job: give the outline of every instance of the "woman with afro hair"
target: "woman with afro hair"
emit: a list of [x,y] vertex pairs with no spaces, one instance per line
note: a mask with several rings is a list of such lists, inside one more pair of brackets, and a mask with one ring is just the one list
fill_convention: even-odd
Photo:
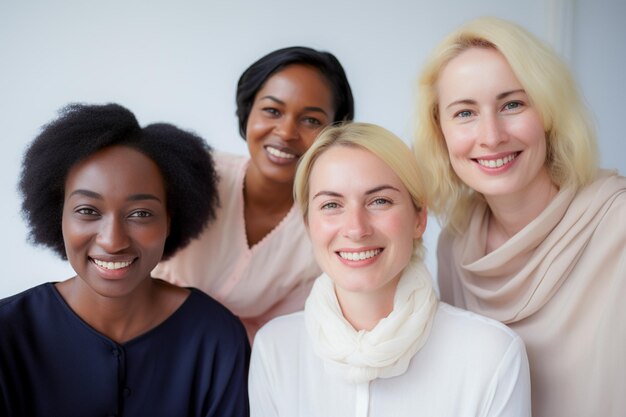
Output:
[[206,144],[201,138],[168,124],[154,124],[141,128],[133,114],[117,104],[100,105],[70,105],[38,135],[25,154],[19,187],[23,197],[23,210],[34,243],[48,247],[70,263],[77,275],[64,281],[46,283],[0,301],[0,415],[75,416],[101,415],[200,416],[240,416],[248,414],[246,383],[249,347],[243,326],[226,308],[199,290],[178,287],[150,276],[158,261],[170,257],[201,232],[215,214],[217,204],[216,173]]

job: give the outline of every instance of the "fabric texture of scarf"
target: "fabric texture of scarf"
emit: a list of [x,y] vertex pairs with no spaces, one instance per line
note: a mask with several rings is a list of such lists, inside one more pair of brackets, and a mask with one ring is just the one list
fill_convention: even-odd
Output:
[[567,416],[572,417],[602,416],[607,417],[623,417],[626,409],[626,398],[623,394],[626,386],[626,327],[624,320],[626,312],[626,179],[613,171],[601,171],[594,182],[578,190],[563,188],[538,217],[494,251],[486,254],[486,241],[490,212],[484,204],[476,206],[466,234],[454,235],[446,230],[439,238],[438,269],[441,292],[444,301],[506,323],[523,338],[527,350],[530,365],[533,417]]
[[305,309],[305,323],[315,351],[323,360],[326,371],[354,383],[366,382],[378,378],[389,378],[403,374],[407,369],[411,359],[427,341],[438,304],[438,300],[433,288],[431,276],[422,261],[412,260],[402,273],[395,293],[393,311],[379,322],[371,331],[355,330],[342,314],[331,278],[325,274],[318,277],[306,302]]
[[543,307],[559,289],[577,263],[614,199],[624,192],[624,180],[614,172],[603,171],[594,183],[577,192],[572,189],[561,190],[541,214],[528,225],[499,248],[485,256],[484,247],[478,242],[485,242],[490,213],[487,205],[483,203],[475,209],[467,232],[456,241],[454,250],[459,263],[453,266],[461,280],[464,291],[465,308],[506,323],[513,323],[528,317]]

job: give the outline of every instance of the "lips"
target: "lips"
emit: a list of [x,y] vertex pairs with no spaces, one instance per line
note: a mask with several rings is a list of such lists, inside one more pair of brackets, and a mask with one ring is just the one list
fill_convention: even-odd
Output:
[[373,249],[360,251],[338,251],[337,253],[342,259],[350,261],[361,261],[365,260],[370,259],[378,255],[382,252],[382,248]]
[[278,147],[270,145],[267,145],[264,147],[267,153],[276,158],[284,160],[295,160],[299,158],[299,155],[294,151],[288,148],[284,147]]
[[121,261],[107,261],[91,258],[92,261],[98,266],[107,270],[112,270],[110,271],[118,270],[129,267],[135,260]]
[[486,168],[500,168],[512,162],[521,152],[516,152],[497,158],[478,158],[474,159],[477,163]]

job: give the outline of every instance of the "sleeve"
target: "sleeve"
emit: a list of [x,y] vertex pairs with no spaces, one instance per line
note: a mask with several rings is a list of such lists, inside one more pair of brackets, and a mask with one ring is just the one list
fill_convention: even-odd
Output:
[[234,343],[230,344],[220,352],[217,358],[220,364],[219,370],[213,377],[213,386],[220,387],[219,391],[213,392],[210,399],[210,407],[205,417],[246,417],[250,415],[248,395],[248,383],[247,385],[250,354],[250,347],[242,325],[238,323],[237,334]]
[[250,367],[249,382],[250,406],[252,417],[278,417],[278,412],[274,400],[274,394],[273,392],[276,387],[272,373],[273,368],[267,359],[266,350],[266,345],[264,339],[264,333],[262,332],[257,336],[253,345]]
[[484,404],[480,416],[487,417],[531,417],[531,401],[529,368],[527,356],[522,339],[517,335],[504,354],[496,371],[487,388]]

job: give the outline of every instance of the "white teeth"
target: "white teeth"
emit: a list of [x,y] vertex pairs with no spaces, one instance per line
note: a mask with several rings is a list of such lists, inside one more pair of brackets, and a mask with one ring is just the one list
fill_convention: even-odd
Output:
[[339,252],[340,257],[347,260],[354,261],[363,260],[371,258],[377,255],[381,252],[381,249],[374,250],[369,250],[361,252]]
[[95,264],[103,268],[111,270],[115,270],[127,267],[132,263],[132,261],[118,262],[107,262],[95,259],[93,259]]
[[286,153],[279,150],[270,146],[267,146],[266,149],[270,154],[280,158],[287,159],[292,159],[296,158],[296,156],[292,154]]
[[480,165],[485,167],[492,168],[498,168],[510,162],[514,159],[516,158],[517,154],[511,154],[503,158],[495,160],[483,160],[479,159],[477,160]]

